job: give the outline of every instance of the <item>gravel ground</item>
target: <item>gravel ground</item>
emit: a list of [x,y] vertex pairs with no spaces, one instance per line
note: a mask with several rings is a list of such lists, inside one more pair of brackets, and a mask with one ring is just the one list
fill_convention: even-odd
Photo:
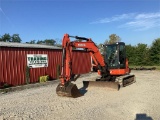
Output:
[[[53,84],[36,88],[25,89],[25,90],[6,93],[4,94],[0,94],[0,120],[143,120],[160,120],[160,95],[159,93],[160,89],[159,85],[160,85],[159,71],[132,71],[132,74],[136,74],[136,80],[137,82],[129,86],[122,88],[118,91],[108,91],[104,89],[97,88],[93,89],[88,89],[84,95],[84,96],[78,98],[74,98],[58,97],[55,92],[57,84],[57,81]],[[75,83],[77,84],[78,88],[82,88],[82,80],[92,80],[97,77],[97,73],[90,73],[78,79]]]

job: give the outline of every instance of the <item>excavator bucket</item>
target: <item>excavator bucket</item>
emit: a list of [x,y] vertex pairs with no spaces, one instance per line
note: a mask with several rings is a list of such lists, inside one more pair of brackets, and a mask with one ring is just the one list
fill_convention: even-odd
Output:
[[101,81],[100,81],[83,81],[83,86],[86,88],[93,88],[91,87],[95,88],[95,87],[99,88],[103,88],[107,90],[112,90],[110,91],[114,90],[112,91],[118,91],[120,87],[118,83],[116,82]]
[[75,84],[71,83],[68,83],[70,84],[66,86],[62,86],[60,83],[57,87],[56,90],[57,95],[59,96],[72,97],[74,98],[82,96],[82,95]]

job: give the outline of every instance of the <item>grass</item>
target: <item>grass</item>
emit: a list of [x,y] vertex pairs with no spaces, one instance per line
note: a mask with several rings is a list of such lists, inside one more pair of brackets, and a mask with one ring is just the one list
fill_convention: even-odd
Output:
[[[143,66],[141,67],[149,68],[156,67],[156,70],[160,70],[160,66]],[[139,68],[142,66],[137,66],[131,65],[128,67],[132,68],[136,68],[134,67]]]

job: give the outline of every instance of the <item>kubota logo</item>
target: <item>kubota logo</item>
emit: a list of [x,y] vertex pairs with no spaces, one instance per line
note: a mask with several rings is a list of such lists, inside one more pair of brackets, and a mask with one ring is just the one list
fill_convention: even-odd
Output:
[[78,44],[78,46],[87,46],[84,44]]

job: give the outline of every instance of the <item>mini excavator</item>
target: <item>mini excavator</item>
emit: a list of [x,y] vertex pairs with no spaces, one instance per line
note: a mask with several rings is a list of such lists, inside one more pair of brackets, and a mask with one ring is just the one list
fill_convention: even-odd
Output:
[[[89,38],[74,36],[70,36],[69,34],[65,34],[63,38],[62,45],[62,65],[61,69],[60,82],[56,88],[56,92],[58,96],[63,96],[76,98],[77,97],[82,96],[76,85],[71,82],[75,80],[75,76],[72,72],[72,48],[83,48],[88,52],[89,52],[94,62],[94,63],[98,70],[98,74],[102,77],[99,78],[94,81],[83,81],[84,86],[87,87],[91,86],[106,87],[115,90],[119,90],[120,87],[124,87],[135,82],[135,75],[130,75],[130,70],[128,66],[128,61],[126,58],[125,43],[121,42],[119,42],[112,44],[104,45],[104,56],[102,56],[98,48],[94,42]],[[77,39],[73,41],[70,41],[70,37]]]

